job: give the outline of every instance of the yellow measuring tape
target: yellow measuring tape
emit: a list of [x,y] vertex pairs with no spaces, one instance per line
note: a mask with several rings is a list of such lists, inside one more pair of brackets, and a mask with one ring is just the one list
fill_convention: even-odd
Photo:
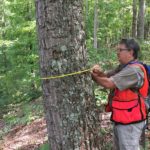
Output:
[[75,72],[67,74],[65,74],[57,76],[52,76],[40,78],[44,80],[48,79],[52,79],[61,78],[74,75],[81,74],[87,72],[88,72],[92,69],[86,69],[86,70]]

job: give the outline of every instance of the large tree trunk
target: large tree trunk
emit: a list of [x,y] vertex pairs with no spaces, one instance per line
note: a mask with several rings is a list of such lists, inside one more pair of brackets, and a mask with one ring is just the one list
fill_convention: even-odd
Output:
[[137,33],[137,37],[139,40],[143,40],[144,38],[144,21],[145,7],[145,0],[139,0],[139,9],[138,18]]
[[133,9],[133,13],[132,26],[132,37],[136,38],[137,34],[137,0],[133,0],[133,4],[132,5]]
[[[48,130],[48,137],[51,149],[52,150],[77,150],[81,148],[81,147],[85,150],[94,150],[94,148],[99,146],[95,143],[98,142],[98,130],[99,129],[98,116],[92,90],[92,84],[91,79],[89,73],[84,74],[71,76],[50,80],[42,80],[42,84],[44,101],[44,105]],[[87,68],[87,55],[85,45],[85,34],[83,30],[82,1],[78,0],[36,0],[37,21],[38,31],[40,50],[40,60],[41,76],[43,77],[52,76],[69,73],[81,70]]]

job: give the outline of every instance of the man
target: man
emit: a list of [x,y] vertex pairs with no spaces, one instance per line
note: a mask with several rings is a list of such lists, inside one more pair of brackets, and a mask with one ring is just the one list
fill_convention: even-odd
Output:
[[140,138],[143,129],[145,125],[146,115],[146,109],[144,99],[147,95],[148,89],[148,82],[146,72],[143,66],[138,63],[137,59],[140,48],[137,42],[133,39],[122,39],[119,44],[117,48],[117,54],[120,65],[114,70],[110,72],[104,73],[97,64],[92,69],[91,74],[94,81],[105,88],[112,89],[113,93],[109,97],[108,106],[107,104],[106,111],[112,112],[111,119],[114,123],[114,150],[140,150],[139,143]]

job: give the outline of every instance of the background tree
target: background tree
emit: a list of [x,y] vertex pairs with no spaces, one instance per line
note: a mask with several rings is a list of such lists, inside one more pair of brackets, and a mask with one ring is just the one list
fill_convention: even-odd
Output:
[[132,5],[133,9],[133,14],[132,27],[132,37],[136,38],[137,34],[137,0],[133,0],[133,7]]
[[137,32],[137,37],[139,40],[143,40],[144,38],[144,27],[145,13],[145,0],[139,0],[139,8],[138,17]]
[[146,5],[145,18],[145,23],[144,34],[144,38],[145,40],[150,39],[150,1],[148,0],[146,1]]
[[[92,89],[92,82],[88,73],[84,73],[86,74],[77,75],[58,79],[50,80],[47,79],[42,81],[43,94],[44,98],[44,105],[48,130],[48,136],[50,145],[52,150],[74,150],[82,147],[82,148],[86,150],[90,149],[93,150],[95,146],[98,148],[100,143],[98,143],[98,132],[99,128],[98,115],[96,112],[96,107]],[[83,28],[83,2],[79,0],[52,1],[46,0],[37,0],[36,3],[37,20],[39,40],[40,46],[40,58],[41,76],[44,77],[52,76],[69,73],[81,70],[87,69],[87,56],[85,44],[85,34]]]
[[94,3],[94,48],[97,49],[98,48],[97,45],[98,43],[97,38],[98,24],[98,7],[97,9],[98,5],[98,0],[95,0]]

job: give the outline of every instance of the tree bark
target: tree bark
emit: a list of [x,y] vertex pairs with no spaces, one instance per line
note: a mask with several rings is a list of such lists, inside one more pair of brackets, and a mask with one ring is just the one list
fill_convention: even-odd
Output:
[[[88,72],[84,74],[71,76],[50,80],[42,80],[42,85],[44,102],[44,106],[46,117],[48,132],[48,137],[51,149],[52,150],[78,150],[82,148],[84,150],[90,150],[99,149],[99,138],[98,134],[99,128],[99,121],[98,112],[96,108],[95,101],[93,95],[91,78]],[[40,64],[41,76],[44,77],[65,74],[78,71],[87,68],[87,54],[85,44],[85,34],[83,28],[83,2],[79,0],[36,0],[36,10],[38,33],[40,49]]]
[[132,4],[133,9],[133,13],[132,26],[132,37],[136,38],[137,34],[137,0],[133,0],[133,6]]
[[143,40],[144,38],[144,21],[145,7],[145,0],[139,0],[139,9],[138,18],[137,33],[137,37],[139,40]]

